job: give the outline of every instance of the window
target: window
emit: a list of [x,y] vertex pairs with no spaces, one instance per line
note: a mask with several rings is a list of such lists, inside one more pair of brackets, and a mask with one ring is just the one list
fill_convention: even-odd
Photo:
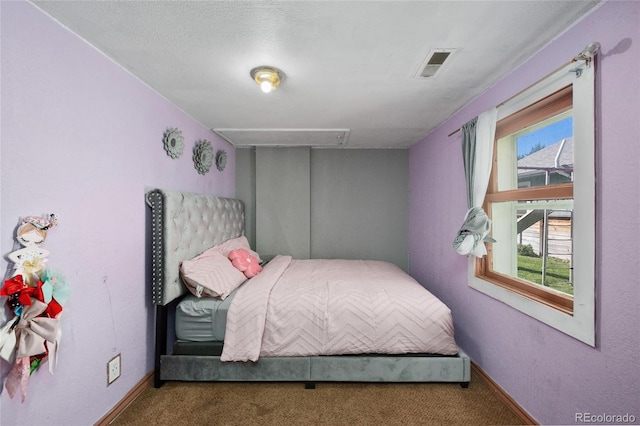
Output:
[[525,313],[590,345],[595,345],[594,261],[595,257],[594,71],[594,64],[572,63],[499,106],[491,176],[485,199],[484,209],[492,220],[492,236],[497,242],[487,245],[487,256],[469,261],[469,281],[471,286],[520,310]]

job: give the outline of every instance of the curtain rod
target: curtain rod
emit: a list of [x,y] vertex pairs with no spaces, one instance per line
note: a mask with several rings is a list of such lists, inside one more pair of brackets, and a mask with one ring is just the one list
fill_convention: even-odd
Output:
[[[574,62],[584,60],[588,64],[591,60],[597,53],[600,49],[600,43],[596,42],[592,42],[587,45],[581,52],[566,63],[562,65],[527,87],[496,106],[499,107],[503,105],[508,102],[535,85],[544,80],[561,69]],[[462,129],[460,127],[447,135],[450,137],[457,133]]]

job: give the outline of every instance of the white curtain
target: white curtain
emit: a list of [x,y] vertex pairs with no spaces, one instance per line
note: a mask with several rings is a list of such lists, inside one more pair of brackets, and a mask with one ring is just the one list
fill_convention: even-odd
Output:
[[492,108],[462,126],[462,143],[463,157],[467,187],[468,210],[463,223],[453,243],[454,248],[461,255],[473,255],[479,258],[487,254],[484,242],[495,242],[489,235],[491,222],[482,207],[486,192],[491,171],[497,114],[497,108]]

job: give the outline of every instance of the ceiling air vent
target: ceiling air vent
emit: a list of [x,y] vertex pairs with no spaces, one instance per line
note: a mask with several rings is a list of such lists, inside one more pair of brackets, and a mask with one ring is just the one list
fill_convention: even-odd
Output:
[[455,51],[455,49],[434,49],[429,52],[426,58],[421,65],[418,71],[415,76],[417,78],[429,78],[435,76],[436,74],[441,68],[445,62]]

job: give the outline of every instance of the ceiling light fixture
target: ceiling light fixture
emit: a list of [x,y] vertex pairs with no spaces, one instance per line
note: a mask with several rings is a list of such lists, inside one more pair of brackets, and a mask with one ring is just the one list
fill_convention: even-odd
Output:
[[260,87],[263,92],[268,93],[275,91],[284,79],[285,75],[282,71],[274,67],[268,66],[258,66],[260,67],[253,68],[250,73],[251,77]]

